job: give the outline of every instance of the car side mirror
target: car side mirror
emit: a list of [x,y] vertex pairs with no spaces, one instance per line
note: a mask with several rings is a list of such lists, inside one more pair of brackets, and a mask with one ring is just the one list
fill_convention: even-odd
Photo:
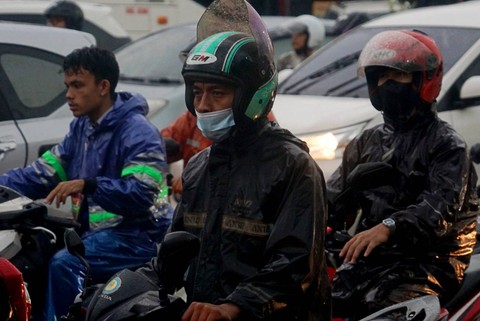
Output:
[[480,98],[480,76],[472,76],[465,81],[460,90],[460,99],[465,99]]
[[73,255],[79,259],[86,269],[86,276],[84,280],[84,288],[82,292],[81,298],[84,299],[88,293],[86,289],[87,289],[91,280],[90,268],[89,264],[85,258],[85,247],[83,242],[81,238],[73,228],[67,228],[64,233],[64,239],[65,245],[69,253]]
[[83,242],[78,234],[72,229],[66,229],[64,233],[64,239],[66,247],[69,253],[75,256],[79,256],[84,257],[85,255],[85,247]]

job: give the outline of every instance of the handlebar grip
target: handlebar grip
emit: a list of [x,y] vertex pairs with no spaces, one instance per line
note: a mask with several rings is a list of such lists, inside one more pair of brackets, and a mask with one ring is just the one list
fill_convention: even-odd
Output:
[[80,228],[81,224],[77,221],[72,218],[70,218],[50,215],[45,218],[46,222],[49,222],[54,224],[57,226],[68,228]]

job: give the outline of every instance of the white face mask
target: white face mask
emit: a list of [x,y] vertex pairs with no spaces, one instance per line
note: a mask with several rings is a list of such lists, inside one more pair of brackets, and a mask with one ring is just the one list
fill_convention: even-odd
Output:
[[204,136],[215,142],[220,141],[228,136],[230,129],[235,125],[232,107],[227,109],[213,112],[209,112],[205,113],[196,112],[197,118],[197,126],[202,132]]

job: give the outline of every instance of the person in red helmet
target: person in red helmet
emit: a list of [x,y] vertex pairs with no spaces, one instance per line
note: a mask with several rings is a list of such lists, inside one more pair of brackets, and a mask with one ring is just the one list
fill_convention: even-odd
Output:
[[[432,38],[418,30],[393,30],[379,33],[366,44],[359,58],[359,75],[366,75],[371,104],[383,114],[384,122],[363,132],[346,147],[341,164],[327,182],[329,201],[329,225],[340,231],[346,227],[360,209],[362,214],[357,227],[349,232],[353,235],[341,249],[340,257],[343,261],[332,282],[333,316],[358,319],[388,306],[420,296],[434,294],[444,303],[454,295],[462,282],[463,274],[469,263],[475,241],[476,211],[478,207],[475,191],[477,177],[471,162],[465,140],[447,123],[439,119],[435,107],[436,99],[440,92],[443,74],[443,62],[441,52]],[[386,169],[377,180],[360,183],[354,179],[361,167],[373,163],[383,164]]]

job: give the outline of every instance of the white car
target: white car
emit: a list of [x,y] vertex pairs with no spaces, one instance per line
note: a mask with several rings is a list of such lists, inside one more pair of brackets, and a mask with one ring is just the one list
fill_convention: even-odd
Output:
[[15,167],[23,167],[33,161],[48,148],[60,141],[68,131],[69,122],[73,119],[65,98],[66,89],[64,84],[63,67],[64,57],[75,49],[81,47],[95,45],[95,38],[90,34],[73,30],[26,24],[5,22],[0,22],[0,173]]
[[[82,9],[84,16],[84,21],[82,31],[90,33],[95,36],[98,47],[110,50],[114,50],[131,41],[131,37],[122,26],[114,17],[112,13],[112,8],[106,5],[75,1]],[[49,0],[29,0],[31,1],[0,0],[0,20],[16,22],[33,23],[33,24],[46,25],[47,22],[43,12],[56,1]]]
[[412,9],[391,14],[370,21],[338,37],[322,48],[300,65],[280,84],[273,111],[280,125],[307,142],[313,156],[328,178],[340,163],[344,148],[349,141],[363,130],[383,122],[382,114],[372,106],[368,97],[366,78],[357,78],[357,59],[366,42],[379,32],[394,29],[419,29],[434,37],[443,55],[444,61],[444,75],[441,93],[438,98],[437,109],[441,118],[449,122],[465,139],[469,147],[480,141],[479,127],[480,117],[480,20],[477,15],[480,10],[480,1],[468,1],[458,4]]
[[[179,56],[180,52],[194,43],[196,38],[196,22],[168,27],[131,42],[115,51],[120,68],[120,79],[117,88],[121,90],[140,93],[147,98],[150,108],[149,119],[160,129],[166,127],[186,110],[185,103],[185,87],[181,73],[183,62]],[[289,31],[282,27],[282,23],[290,22],[293,17],[279,17],[269,16],[263,18],[271,35],[276,57],[291,49],[291,43]],[[328,27],[332,28],[332,22],[326,21]]]

